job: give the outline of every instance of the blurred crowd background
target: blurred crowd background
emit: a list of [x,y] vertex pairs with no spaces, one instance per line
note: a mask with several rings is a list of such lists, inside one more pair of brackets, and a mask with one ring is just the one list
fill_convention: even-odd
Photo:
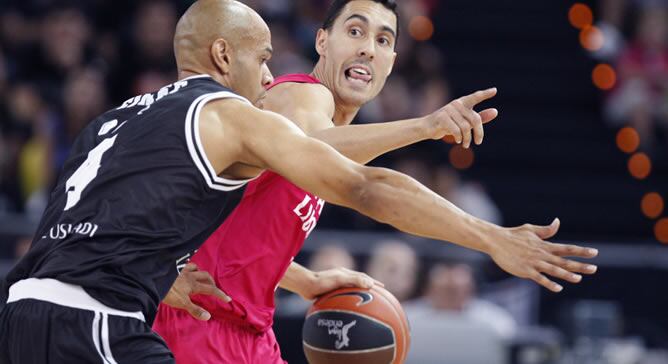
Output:
[[[585,243],[600,248],[599,274],[556,296],[531,283],[510,278],[481,255],[431,241],[407,237],[348,210],[327,205],[317,228],[297,260],[317,270],[341,266],[365,271],[381,281],[405,304],[413,334],[412,363],[668,363],[668,295],[663,288],[668,275],[668,228],[663,199],[668,191],[668,2],[659,0],[537,1],[398,0],[402,34],[397,45],[397,64],[381,95],[362,109],[355,122],[366,123],[403,119],[430,113],[456,97],[495,85],[500,95],[484,105],[499,108],[500,118],[487,126],[485,144],[466,150],[446,141],[425,142],[381,157],[372,164],[396,169],[413,177],[473,215],[508,227],[525,223],[547,224],[557,215],[563,223],[557,241]],[[78,132],[94,117],[131,96],[156,90],[177,78],[171,40],[176,22],[191,0],[0,0],[0,277],[27,249],[56,177]],[[271,26],[275,54],[269,65],[275,75],[311,71],[315,61],[314,40],[329,0],[246,0]],[[285,357],[292,363],[302,363],[300,328],[308,302],[279,290],[276,330]]]

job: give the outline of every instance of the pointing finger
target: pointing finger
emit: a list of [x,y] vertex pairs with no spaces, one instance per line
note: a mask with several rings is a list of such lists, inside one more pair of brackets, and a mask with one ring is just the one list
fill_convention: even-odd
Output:
[[476,105],[495,96],[497,94],[497,90],[495,87],[484,90],[477,91],[471,94],[461,97],[460,99],[464,105],[468,108],[472,108]]

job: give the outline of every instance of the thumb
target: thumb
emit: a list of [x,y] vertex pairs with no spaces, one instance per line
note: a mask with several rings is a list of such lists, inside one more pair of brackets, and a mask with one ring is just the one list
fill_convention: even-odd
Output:
[[491,109],[486,109],[480,112],[479,113],[479,117],[480,115],[483,124],[489,123],[497,117],[499,113],[497,109],[493,108],[489,108]]
[[204,321],[208,321],[211,317],[210,313],[194,303],[188,299],[188,301],[185,308],[191,315],[193,317],[198,320]]
[[560,220],[556,217],[551,224],[546,226],[534,226],[534,232],[543,240],[551,238],[558,232],[560,225]]

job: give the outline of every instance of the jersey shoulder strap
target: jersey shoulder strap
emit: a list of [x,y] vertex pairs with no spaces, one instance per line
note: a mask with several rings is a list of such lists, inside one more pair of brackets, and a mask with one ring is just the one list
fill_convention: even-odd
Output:
[[289,74],[280,76],[275,79],[273,83],[267,86],[267,91],[279,84],[289,82],[300,83],[317,84],[321,84],[320,80],[310,75],[306,74]]

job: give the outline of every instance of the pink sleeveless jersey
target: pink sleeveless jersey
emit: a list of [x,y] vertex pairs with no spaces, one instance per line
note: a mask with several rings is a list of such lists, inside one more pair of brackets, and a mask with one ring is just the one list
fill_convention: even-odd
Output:
[[[213,319],[239,324],[261,332],[267,331],[273,323],[274,303],[274,291],[291,262],[316,224],[324,205],[324,201],[298,187],[274,172],[266,171],[256,179],[249,182],[241,202],[227,219],[190,259],[201,269],[210,273],[219,287],[232,297],[233,301],[227,304],[216,298],[202,295],[193,296],[193,301],[211,313]],[[167,313],[171,308],[161,303],[154,327],[165,325],[180,325],[174,319],[179,317],[185,320],[194,320],[188,314],[175,316]],[[267,89],[284,82],[319,83],[317,79],[307,75],[297,74],[279,77]]]

